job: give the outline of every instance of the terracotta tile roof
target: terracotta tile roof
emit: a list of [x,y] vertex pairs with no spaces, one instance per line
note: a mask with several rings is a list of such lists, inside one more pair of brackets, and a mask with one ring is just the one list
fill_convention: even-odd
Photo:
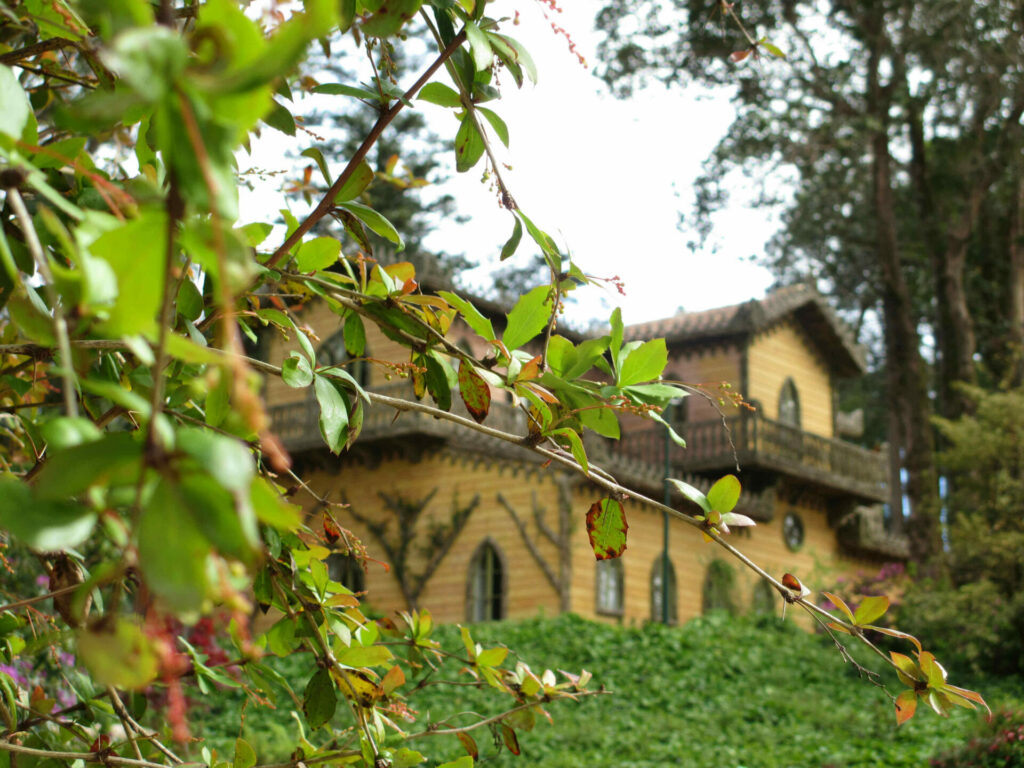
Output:
[[864,351],[855,341],[849,328],[835,313],[820,294],[811,285],[795,284],[772,291],[762,299],[754,299],[738,304],[697,312],[687,313],[626,327],[624,337],[628,340],[664,337],[669,344],[680,343],[696,344],[750,336],[792,315],[800,326],[808,333],[824,355],[835,367],[838,375],[856,375],[864,371],[866,364]]

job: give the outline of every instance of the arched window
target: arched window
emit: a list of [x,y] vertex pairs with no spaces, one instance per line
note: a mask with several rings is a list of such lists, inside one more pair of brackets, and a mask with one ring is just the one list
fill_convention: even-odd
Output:
[[597,561],[596,566],[596,611],[600,614],[620,616],[624,613],[624,570],[621,557]]
[[334,581],[339,583],[356,593],[366,592],[365,573],[361,563],[357,559],[346,553],[337,552],[329,555],[325,562],[327,566],[329,578]]
[[470,562],[467,594],[467,619],[472,622],[504,619],[506,611],[506,571],[503,557],[496,545],[489,540],[485,540],[477,549]]
[[[673,625],[678,622],[677,603],[677,584],[674,566],[670,558],[666,558],[663,554],[654,561],[651,573],[651,621],[665,622],[667,618],[667,623]],[[666,591],[667,593],[667,617],[664,612],[663,608]],[[667,581],[665,578],[667,565]],[[667,583],[667,590],[663,587]]]
[[777,605],[779,596],[775,588],[765,579],[760,579],[754,586],[751,603],[751,612],[757,615],[775,615],[777,611]]
[[345,344],[344,329],[339,329],[322,343],[316,353],[317,363],[319,367],[341,366],[363,387],[369,386],[369,367],[364,358],[347,364],[344,364],[351,359]]
[[795,383],[790,376],[784,383],[780,392],[778,408],[778,421],[795,427],[799,427],[801,423],[801,419],[799,397]]
[[735,571],[731,565],[722,559],[715,559],[708,565],[702,591],[702,609],[704,613],[716,610],[723,610],[730,614],[735,615],[737,611],[735,595]]

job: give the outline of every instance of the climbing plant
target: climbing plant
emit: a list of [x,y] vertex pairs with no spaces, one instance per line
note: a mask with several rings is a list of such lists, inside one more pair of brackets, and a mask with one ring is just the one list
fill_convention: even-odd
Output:
[[[870,643],[869,630],[906,639],[909,653],[884,657],[906,689],[894,698],[901,721],[921,699],[943,714],[952,704],[983,705],[980,695],[947,684],[943,670],[915,638],[872,624],[885,608],[874,598],[825,613],[792,576],[767,573],[724,539],[731,527],[753,523],[732,511],[741,490],[731,475],[704,493],[676,481],[686,505],[678,509],[638,495],[588,460],[583,434],[618,438],[623,414],[653,419],[686,390],[661,379],[668,358],[664,339],[625,342],[621,311],[613,311],[605,332],[578,342],[557,332],[566,294],[594,282],[515,201],[492,150],[509,132],[493,105],[503,89],[536,79],[533,61],[487,0],[310,0],[253,7],[237,0],[25,0],[0,6],[0,396],[0,516],[4,577],[0,624],[0,757],[4,767],[66,762],[159,768],[196,760],[213,768],[262,766],[261,757],[241,738],[231,755],[217,754],[192,738],[188,702],[217,685],[239,687],[253,706],[277,706],[298,712],[289,767],[327,763],[400,767],[424,761],[432,739],[458,737],[468,753],[451,766],[470,766],[478,753],[473,734],[491,734],[511,751],[554,702],[586,696],[589,673],[536,672],[502,646],[484,647],[464,627],[458,647],[440,647],[427,611],[403,611],[396,621],[369,621],[358,596],[331,578],[324,562],[334,549],[363,557],[362,545],[332,523],[334,504],[305,485],[268,423],[262,389],[268,377],[314,393],[323,440],[334,454],[350,448],[369,410],[416,411],[530,450],[544,463],[580,474],[595,495],[585,521],[597,558],[619,557],[626,546],[626,506],[642,503],[683,520],[769,582],[787,602],[810,612],[831,632]],[[368,232],[402,248],[402,233],[365,201],[379,176],[365,158],[403,109],[449,110],[457,172],[483,167],[512,226],[503,257],[527,241],[543,255],[550,281],[524,294],[509,311],[499,332],[471,301],[451,291],[424,294],[411,263],[376,264]],[[328,158],[311,135],[303,149],[322,177],[303,181],[313,206],[300,217],[282,210],[283,232],[267,220],[241,225],[236,157],[256,133],[294,124],[290,99],[297,90],[313,91],[370,111],[374,122],[350,155]],[[367,323],[408,350],[408,359],[390,370],[411,378],[418,400],[398,399],[365,389],[347,365],[363,357]],[[432,682],[477,685],[496,697],[490,713],[417,713],[415,694]],[[354,46],[374,65],[366,82],[319,82],[302,64],[311,47]],[[343,323],[347,360],[318,361],[311,335],[295,318],[299,304],[319,300]],[[387,64],[416,24],[434,46],[421,72],[397,72]],[[245,347],[266,327],[287,335],[293,348],[280,367],[255,359]],[[487,424],[492,394],[501,391],[523,410],[525,427],[514,434]],[[306,683],[294,690],[263,661],[268,654],[308,659]],[[446,335],[457,320],[473,330],[488,353],[477,359]],[[431,681],[437,659],[457,657],[464,680]],[[310,234],[328,216],[342,223],[342,239]],[[295,493],[323,511],[318,525],[302,516]],[[471,418],[451,412],[458,396]],[[265,610],[258,632],[250,618]]]

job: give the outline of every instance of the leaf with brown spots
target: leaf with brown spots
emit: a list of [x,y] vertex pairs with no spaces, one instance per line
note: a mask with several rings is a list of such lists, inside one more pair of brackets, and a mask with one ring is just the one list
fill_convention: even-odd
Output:
[[479,423],[483,422],[489,411],[491,400],[490,388],[486,381],[478,374],[472,366],[463,360],[460,364],[458,374],[458,382],[461,396],[471,416]]
[[625,549],[628,526],[622,504],[615,499],[608,497],[594,503],[590,508],[586,517],[587,532],[597,560],[603,560],[619,557]]
[[341,531],[335,520],[326,512],[322,519],[322,521],[325,539],[328,544],[335,544],[341,537]]

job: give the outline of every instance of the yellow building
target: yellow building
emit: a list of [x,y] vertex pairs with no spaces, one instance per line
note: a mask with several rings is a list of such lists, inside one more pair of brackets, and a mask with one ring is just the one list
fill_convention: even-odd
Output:
[[[627,552],[619,559],[595,562],[583,520],[590,505],[605,495],[583,478],[542,462],[530,451],[419,413],[395,413],[378,406],[367,411],[359,440],[339,457],[328,453],[317,428],[317,406],[306,393],[270,379],[267,394],[274,429],[293,456],[297,472],[319,493],[348,505],[334,517],[361,540],[375,559],[365,572],[341,551],[328,561],[335,577],[366,593],[366,603],[381,611],[427,607],[440,622],[473,621],[567,611],[616,621],[685,620],[713,607],[771,611],[778,597],[685,524],[635,502],[626,504],[629,527]],[[813,289],[797,285],[745,303],[626,328],[627,339],[665,337],[671,354],[666,377],[700,386],[707,394],[684,398],[670,415],[689,444],[685,450],[667,442],[661,425],[638,419],[624,423],[622,441],[588,440],[588,456],[625,486],[661,499],[665,473],[705,488],[723,474],[736,473],[745,487],[738,510],[758,520],[758,526],[734,533],[734,544],[776,577],[789,572],[810,583],[829,584],[839,575],[905,556],[905,543],[885,535],[880,504],[887,499],[887,457],[837,438],[836,380],[863,372],[863,356],[842,324]],[[370,389],[411,398],[411,386],[384,364],[407,362],[409,352],[368,326],[366,357],[377,362],[348,367]],[[320,304],[310,304],[301,317],[322,339],[318,364],[342,362],[345,352],[337,317]],[[484,424],[525,434],[525,416],[509,404],[495,402]],[[267,359],[279,364],[291,346],[279,337],[267,345]],[[501,307],[485,302],[481,308],[501,323]]]

